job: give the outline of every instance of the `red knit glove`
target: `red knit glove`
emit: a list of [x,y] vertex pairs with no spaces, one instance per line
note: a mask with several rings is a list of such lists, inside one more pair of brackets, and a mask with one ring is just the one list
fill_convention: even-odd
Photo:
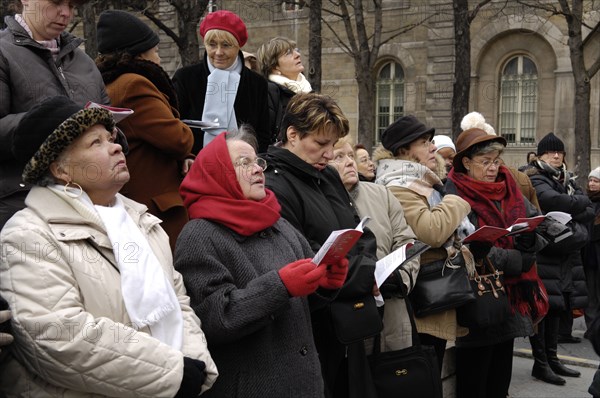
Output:
[[325,289],[329,289],[333,290],[341,288],[345,282],[348,271],[349,262],[346,258],[342,258],[337,264],[328,265],[324,267],[327,271],[323,277],[319,282],[319,286]]
[[325,267],[318,267],[310,261],[313,259],[302,259],[289,264],[288,264],[279,270],[279,275],[291,297],[295,297],[306,296],[316,291],[319,285],[319,282],[323,277],[326,271]]

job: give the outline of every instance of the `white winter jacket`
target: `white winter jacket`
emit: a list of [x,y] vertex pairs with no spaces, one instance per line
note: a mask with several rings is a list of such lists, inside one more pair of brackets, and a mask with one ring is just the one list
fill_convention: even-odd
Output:
[[207,377],[202,390],[210,388],[217,376],[217,369],[209,353],[200,322],[189,305],[181,275],[173,269],[171,252],[167,235],[159,225],[160,220],[148,213],[146,207],[120,195],[127,211],[143,232],[173,285],[181,306],[184,322],[184,338],[182,353],[152,337],[149,329],[137,331],[126,326],[131,323],[122,298],[120,275],[109,239],[101,222],[82,215],[68,202],[72,200],[47,188],[33,187],[26,199],[27,208],[14,215],[1,231],[0,294],[9,302],[13,315],[12,325],[15,341],[12,346],[9,362],[0,365],[0,391],[8,396],[47,397],[78,397],[99,396],[122,397],[173,397],[178,391],[183,375],[183,355],[206,362]]

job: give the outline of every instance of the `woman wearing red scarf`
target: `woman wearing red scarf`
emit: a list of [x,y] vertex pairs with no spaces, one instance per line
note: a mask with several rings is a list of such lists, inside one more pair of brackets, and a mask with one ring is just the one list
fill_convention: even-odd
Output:
[[[537,319],[543,311],[543,293],[539,288],[537,275],[533,266],[535,262],[535,252],[543,247],[545,241],[532,232],[498,239],[489,250],[487,257],[495,268],[504,272],[507,292],[511,306],[511,313],[505,321],[487,328],[470,328],[468,335],[457,339],[456,346],[457,396],[463,398],[505,398],[508,394],[511,377],[514,338],[533,335],[533,319]],[[471,205],[470,221],[477,228],[486,225],[505,228],[511,226],[519,217],[530,217],[538,214],[537,210],[522,194],[510,171],[504,166],[500,157],[506,145],[505,138],[488,134],[481,129],[474,128],[462,131],[457,140],[457,153],[453,161],[453,167],[448,176],[447,191],[457,193]],[[480,250],[486,243],[471,244],[473,250]]]
[[322,397],[324,386],[311,328],[311,318],[306,296],[316,294],[328,300],[341,287],[346,277],[348,261],[344,259],[340,264],[316,267],[311,261],[313,252],[304,237],[279,214],[280,206],[274,194],[264,186],[266,162],[255,154],[256,139],[249,134],[233,135],[222,133],[207,145],[199,154],[181,186],[180,192],[191,218],[178,238],[175,254],[175,266],[183,276],[192,307],[201,320],[209,348],[220,374],[212,389],[203,395],[207,397]]

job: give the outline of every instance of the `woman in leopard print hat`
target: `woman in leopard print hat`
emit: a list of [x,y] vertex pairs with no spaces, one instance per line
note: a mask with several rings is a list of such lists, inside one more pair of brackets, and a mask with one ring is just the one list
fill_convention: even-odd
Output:
[[189,305],[181,275],[174,270],[168,239],[157,218],[147,213],[146,207],[117,193],[129,179],[129,172],[112,113],[103,107],[83,109],[66,97],[52,97],[34,107],[24,115],[15,132],[12,150],[15,157],[26,163],[22,180],[35,184],[26,198],[26,208],[16,213],[1,230],[0,294],[8,301],[13,318],[12,327],[14,338],[6,365],[0,368],[0,396],[38,396],[49,393],[58,396],[195,396],[212,386],[217,374],[197,318]]

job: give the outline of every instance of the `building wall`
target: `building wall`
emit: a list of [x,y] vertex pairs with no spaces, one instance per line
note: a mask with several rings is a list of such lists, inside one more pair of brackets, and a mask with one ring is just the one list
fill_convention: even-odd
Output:
[[[537,140],[552,130],[564,140],[567,148],[567,162],[573,164],[574,132],[574,88],[564,18],[557,17],[544,21],[520,6],[512,3],[499,14],[494,2],[478,13],[471,27],[472,48],[471,59],[471,109],[483,113],[487,122],[497,127],[499,118],[499,78],[502,66],[511,57],[519,54],[528,56],[535,62],[539,75],[537,121]],[[450,134],[450,113],[454,63],[452,2],[448,0],[384,0],[383,26],[385,30],[420,21],[437,13],[424,24],[381,46],[374,75],[386,61],[392,60],[401,64],[405,75],[405,113],[415,115],[425,123],[436,128],[436,133]],[[308,9],[285,13],[272,0],[245,2],[225,0],[216,2],[218,8],[234,11],[246,22],[250,38],[243,50],[254,52],[262,43],[275,36],[284,36],[296,40],[299,48],[303,50],[304,64],[308,67]],[[322,92],[334,96],[350,121],[352,136],[357,137],[358,113],[358,91],[354,73],[353,60],[336,44],[334,35],[323,24],[322,76]],[[591,81],[592,93],[591,106],[592,168],[600,164],[600,77],[598,73]],[[161,55],[166,69],[171,75],[179,65],[176,46],[166,36],[161,34]],[[527,151],[535,150],[536,144],[509,145],[504,156],[508,163],[518,165],[523,164]],[[595,45],[590,46],[586,57],[589,61],[600,52],[600,33],[596,32]],[[163,19],[175,27],[176,20],[163,1],[161,8]],[[340,37],[345,38],[344,26],[327,17]],[[366,25],[372,25],[372,13],[366,11]],[[600,17],[597,13],[590,17],[595,20]]]

